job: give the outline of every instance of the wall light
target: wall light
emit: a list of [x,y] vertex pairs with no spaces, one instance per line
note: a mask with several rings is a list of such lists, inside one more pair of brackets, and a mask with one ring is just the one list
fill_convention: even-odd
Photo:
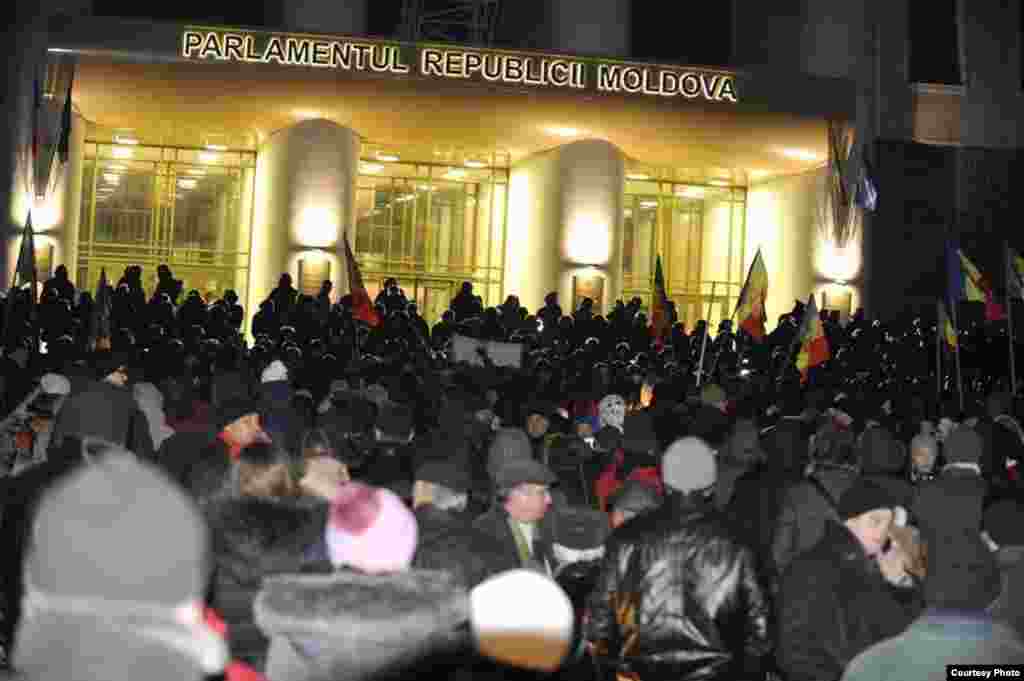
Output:
[[218,144],[206,144],[205,148],[210,151],[224,152],[228,150],[228,148],[226,145]]
[[469,168],[480,169],[488,167],[488,163],[484,161],[476,159],[467,159],[464,163],[465,166]]
[[206,170],[199,168],[190,168],[186,170],[187,174],[195,176],[206,176]]
[[658,201],[654,200],[650,200],[646,201],[640,201],[640,207],[643,208],[649,209],[658,207]]
[[118,172],[127,170],[127,166],[120,164],[107,164],[106,169],[112,172]]
[[626,179],[636,181],[645,181],[651,179],[649,175],[642,173],[626,173]]
[[611,254],[611,233],[610,226],[596,219],[584,216],[573,221],[567,231],[564,246],[566,255],[568,260],[579,265],[604,266],[609,262]]
[[300,213],[298,223],[298,240],[302,246],[318,248],[327,248],[337,244],[340,232],[340,222],[337,214],[332,210],[325,207],[313,206],[305,209]]
[[198,158],[201,163],[207,164],[211,164],[216,163],[219,158],[217,154],[206,152],[201,152],[198,154]]
[[729,181],[720,179],[712,179],[714,180],[709,180],[708,184],[712,186],[723,187],[728,187],[732,185]]
[[675,191],[676,195],[684,198],[695,199],[703,199],[706,194],[706,190],[701,187],[684,187]]
[[466,171],[458,168],[450,168],[443,176],[444,179],[452,179],[456,180],[466,178]]
[[435,191],[435,187],[431,185],[418,185],[417,189],[422,192],[431,192]]
[[392,152],[377,152],[376,157],[379,161],[388,162],[396,162],[400,160],[400,156],[396,153]]
[[138,139],[132,136],[128,135],[114,135],[114,143],[121,145],[138,145],[139,143]]
[[180,179],[177,184],[180,188],[185,189],[192,189],[196,187],[198,183],[198,181],[194,179]]
[[548,133],[557,136],[566,138],[579,136],[582,132],[576,128],[568,127],[555,127],[546,128]]
[[862,262],[859,239],[853,239],[846,246],[841,248],[829,239],[820,239],[815,254],[815,265],[819,274],[836,283],[851,281],[859,273]]
[[379,163],[362,163],[360,166],[360,172],[367,174],[373,174],[381,172],[384,168],[384,165]]
[[112,156],[117,159],[128,159],[132,158],[134,154],[134,150],[132,148],[123,146],[117,146],[112,149]]
[[120,181],[120,175],[113,173],[104,173],[103,176],[104,181],[110,184],[114,185],[118,185]]

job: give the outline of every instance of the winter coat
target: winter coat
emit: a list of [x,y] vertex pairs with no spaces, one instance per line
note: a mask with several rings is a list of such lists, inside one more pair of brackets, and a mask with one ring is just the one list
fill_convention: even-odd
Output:
[[906,606],[900,602],[874,562],[865,553],[858,540],[846,527],[835,522],[829,522],[823,539],[811,550],[797,557],[783,575],[777,607],[777,620],[779,629],[777,662],[788,681],[837,681],[853,658],[873,644],[902,632],[917,614],[916,606]]
[[982,508],[986,487],[981,477],[967,469],[947,466],[937,479],[918,487],[913,510],[928,549],[929,568],[925,583],[925,597],[930,607],[963,607],[984,609],[999,595],[999,572],[995,559],[980,537],[982,522]]
[[996,601],[990,606],[989,611],[994,617],[1005,622],[1012,627],[1020,637],[1024,640],[1024,546],[1002,546],[998,551],[996,559],[1000,569],[1001,577],[1001,585],[1000,594]]
[[659,495],[664,493],[658,460],[650,455],[631,453],[627,454],[620,448],[610,454],[610,459],[600,471],[594,483],[594,490],[598,508],[606,510],[610,498],[628,480],[636,480],[644,482],[658,491]]
[[154,461],[155,451],[147,419],[139,407],[131,391],[127,389],[105,381],[92,382],[83,392],[70,395],[64,402],[53,429],[51,440],[59,446],[65,436],[86,436],[99,438],[123,446],[146,461]]
[[557,564],[553,551],[553,537],[550,524],[551,512],[537,524],[533,540],[533,562],[525,563],[521,560],[514,535],[510,524],[511,520],[507,512],[500,503],[495,503],[491,509],[477,517],[473,522],[473,527],[487,537],[498,552],[494,554],[494,569],[501,571],[522,568],[543,569],[545,562],[553,571]]
[[784,491],[779,516],[776,523],[772,547],[772,554],[775,568],[782,573],[796,556],[814,547],[824,537],[826,525],[829,520],[838,520],[836,506],[843,493],[857,480],[857,473],[847,468],[828,466],[820,466],[804,481],[791,486]]
[[501,571],[504,566],[496,558],[504,553],[504,547],[491,537],[474,528],[471,519],[459,513],[440,510],[428,505],[415,510],[419,539],[412,566],[419,569],[442,570],[453,574],[458,583],[471,588]]
[[643,679],[741,679],[757,670],[771,646],[768,629],[768,604],[759,582],[750,550],[736,541],[723,515],[714,508],[712,502],[673,494],[660,509],[637,517],[614,531],[608,541],[600,575],[589,601],[588,637],[603,660],[619,674],[634,674]]
[[914,488],[906,477],[907,463],[907,453],[902,443],[898,442],[885,428],[875,427],[864,432],[858,447],[862,477],[878,484],[900,500],[900,505],[909,508],[914,499]]
[[784,493],[791,486],[803,482],[802,476],[796,472],[775,469],[766,464],[750,471],[737,479],[731,501],[726,514],[740,541],[753,549],[759,572],[766,583],[772,583],[776,576],[773,554],[773,539],[781,510]]
[[204,510],[211,529],[214,564],[211,605],[221,614],[229,628],[229,640],[232,656],[261,671],[264,667],[268,643],[253,619],[252,605],[264,578],[271,575],[297,573],[313,560],[313,549],[322,538],[326,520],[327,505],[294,500],[278,501],[254,498],[234,498],[215,501]]
[[853,659],[842,677],[842,681],[887,681],[894,678],[903,681],[943,681],[948,678],[946,665],[974,663],[993,663],[1024,664],[1024,645],[1009,627],[984,615],[928,610],[900,635],[872,646]]

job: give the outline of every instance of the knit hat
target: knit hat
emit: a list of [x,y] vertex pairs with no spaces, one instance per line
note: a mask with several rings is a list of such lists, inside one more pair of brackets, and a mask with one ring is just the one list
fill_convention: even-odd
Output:
[[375,574],[405,570],[410,564],[417,545],[417,525],[414,515],[392,491],[355,482],[349,482],[342,485],[332,500],[326,531],[326,539],[330,561],[336,566],[346,565],[363,572]]
[[665,485],[676,492],[689,493],[710,489],[715,483],[717,478],[717,464],[714,451],[702,440],[692,437],[688,437],[676,441],[668,447],[662,458],[662,477]]
[[877,509],[890,509],[894,511],[901,503],[899,499],[882,486],[869,480],[860,478],[841,496],[838,506],[839,517],[844,521]]
[[598,409],[599,420],[601,427],[610,426],[615,428],[621,432],[624,428],[625,412],[625,401],[620,395],[607,395],[599,402]]
[[659,507],[661,503],[661,498],[657,490],[652,484],[639,480],[627,480],[609,499],[609,508],[613,511],[636,514],[644,513]]
[[550,485],[558,479],[547,466],[533,459],[510,458],[505,460],[496,468],[493,479],[497,490],[509,490],[521,484],[535,484]]
[[198,679],[220,671],[228,660],[225,642],[202,624],[200,605],[206,589],[208,537],[205,523],[195,507],[169,479],[123,450],[106,450],[103,456],[58,482],[42,499],[33,526],[32,548],[25,562],[26,591],[13,664],[28,678],[68,678],[110,681],[138,678],[138,664],[145,663],[147,679]]
[[1000,546],[1024,546],[1024,506],[1013,500],[1003,500],[992,505],[984,512],[983,526],[991,539]]
[[422,465],[415,472],[415,480],[433,483],[444,487],[456,493],[462,493],[468,491],[471,486],[471,479],[466,466],[460,465],[455,461],[447,459],[430,460]]
[[968,463],[979,464],[982,458],[983,444],[981,437],[972,429],[965,427],[958,427],[947,437],[944,443],[944,451],[947,463]]
[[245,416],[252,414],[261,414],[261,409],[262,405],[259,401],[246,398],[238,398],[237,397],[228,400],[217,409],[214,425],[217,432],[221,431],[226,427]]
[[280,360],[273,360],[263,371],[261,375],[261,383],[266,383],[283,381],[287,381],[289,377],[288,370],[285,364]]
[[528,436],[523,430],[514,428],[503,428],[498,430],[489,448],[487,464],[487,471],[490,477],[494,479],[498,468],[508,459],[524,459],[529,460],[533,457],[531,444]]

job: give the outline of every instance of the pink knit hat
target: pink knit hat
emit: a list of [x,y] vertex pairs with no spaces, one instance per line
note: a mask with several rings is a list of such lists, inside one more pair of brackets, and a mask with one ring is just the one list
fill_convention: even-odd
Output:
[[418,533],[416,519],[400,498],[390,491],[356,482],[347,482],[342,484],[332,501],[326,529],[326,542],[330,560],[335,567],[345,565],[359,571],[374,574],[402,571],[409,567],[416,549]]

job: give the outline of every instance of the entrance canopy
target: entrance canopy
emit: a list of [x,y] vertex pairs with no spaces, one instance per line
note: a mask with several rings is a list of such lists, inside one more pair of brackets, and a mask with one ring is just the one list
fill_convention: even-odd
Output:
[[[145,24],[87,17],[52,30],[50,53],[76,55],[75,105],[91,124],[90,139],[113,142],[117,136],[134,138],[143,144],[189,147],[212,145],[254,150],[273,133],[305,119],[324,118],[350,128],[377,149],[402,154],[402,160],[425,162],[445,153],[515,163],[535,153],[579,139],[600,138],[615,144],[638,167],[673,168],[695,183],[717,178],[741,185],[760,178],[798,173],[821,164],[827,157],[825,120],[851,117],[854,87],[848,82],[789,74],[772,74],[606,61],[566,55],[498,52],[451,46],[427,46],[334,37],[260,33],[237,29]],[[357,51],[341,53],[342,46],[365,46],[365,69],[356,68]],[[265,57],[275,40],[281,51]],[[503,70],[497,79],[484,76],[490,66],[496,74]],[[371,68],[374,56],[380,56],[380,70]],[[517,79],[516,63],[527,73]],[[479,67],[467,75],[467,63]]]

